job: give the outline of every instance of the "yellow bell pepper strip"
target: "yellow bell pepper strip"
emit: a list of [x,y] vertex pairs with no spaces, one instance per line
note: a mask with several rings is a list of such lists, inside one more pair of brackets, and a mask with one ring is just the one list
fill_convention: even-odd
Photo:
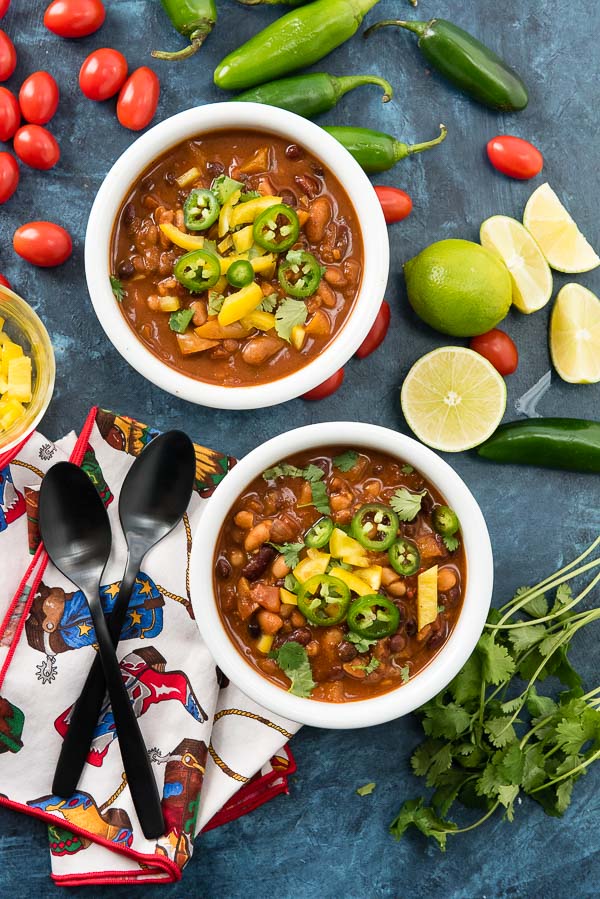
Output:
[[229,268],[236,262],[241,260],[250,261],[250,263],[255,273],[262,274],[268,278],[268,272],[275,264],[275,256],[272,254],[267,254],[262,256],[258,256],[250,260],[244,255],[234,255],[220,258],[221,274],[226,274]]
[[327,336],[330,332],[331,328],[329,318],[323,310],[317,309],[313,316],[305,327],[307,333],[311,335],[320,336]]
[[328,566],[330,559],[330,555],[325,553],[321,553],[317,551],[313,551],[313,555],[306,558],[300,561],[293,571],[294,576],[299,583],[303,583],[313,576],[324,574]]
[[382,577],[382,566],[374,565],[360,571],[360,578],[367,583],[371,587],[371,591],[374,592],[378,591],[381,585]]
[[306,337],[306,330],[303,326],[299,325],[295,325],[292,329],[290,337],[291,343],[294,348],[299,351],[301,350],[304,344]]
[[230,230],[248,222],[252,222],[263,212],[271,206],[282,204],[282,198],[273,196],[263,196],[240,204],[232,211],[230,221]]
[[174,244],[185,250],[193,250],[203,248],[205,240],[204,236],[193,236],[183,232],[171,223],[164,223],[159,226],[162,233]]
[[8,391],[11,397],[21,402],[30,402],[32,398],[32,365],[30,357],[24,355],[19,357],[11,359],[8,365],[8,377],[7,381]]
[[194,166],[175,179],[178,186],[181,188],[187,187],[193,183],[199,178],[201,174],[198,168]]
[[427,625],[436,620],[438,613],[438,593],[437,588],[438,566],[435,565],[418,575],[417,592],[417,618],[418,630],[420,631]]
[[220,254],[223,254],[233,247],[232,235],[228,234],[221,240],[217,246],[217,249]]
[[297,605],[297,597],[293,592],[289,591],[284,588],[280,588],[280,600],[282,604]]
[[218,315],[218,322],[223,327],[239,321],[257,308],[263,300],[264,296],[260,287],[254,281],[253,283],[230,295],[226,298]]
[[369,584],[364,581],[361,577],[354,573],[345,569],[338,567],[333,567],[330,572],[330,575],[343,581],[351,591],[361,596],[373,594],[373,591]]
[[256,310],[242,319],[241,323],[244,327],[253,328],[264,331],[268,331],[274,329],[276,320],[274,315],[260,310]]
[[7,430],[25,413],[25,407],[16,399],[9,396],[4,396],[0,401],[0,431]]
[[160,311],[169,312],[178,311],[181,307],[180,299],[176,296],[166,295],[168,296],[160,297],[158,303]]
[[12,360],[23,356],[23,351],[21,346],[13,342],[5,335],[0,335],[0,337],[6,337],[6,340],[2,343],[2,348],[0,374],[4,379],[8,379],[8,370],[9,364]]
[[223,238],[232,229],[231,218],[235,204],[239,201],[241,194],[241,190],[236,190],[231,195],[227,201],[223,205],[219,216],[218,231],[218,237]]
[[235,322],[225,327],[220,325],[217,319],[213,318],[208,320],[205,324],[194,329],[195,333],[202,338],[215,340],[236,339],[241,339],[247,336],[251,331],[240,322]]
[[332,534],[329,547],[332,556],[356,567],[365,568],[369,568],[369,563],[364,548],[353,538],[348,536],[345,532],[338,528],[335,528]]
[[241,254],[247,252],[251,247],[253,243],[253,225],[247,225],[231,235],[234,247],[235,247],[236,253]]
[[256,645],[257,651],[266,655],[270,652],[272,645],[274,641],[274,635],[263,634],[258,641]]

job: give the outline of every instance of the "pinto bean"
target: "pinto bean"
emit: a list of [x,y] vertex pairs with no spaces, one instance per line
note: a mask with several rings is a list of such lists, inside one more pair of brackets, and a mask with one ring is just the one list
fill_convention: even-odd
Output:
[[281,339],[267,336],[253,337],[247,341],[242,351],[242,357],[246,364],[254,366],[260,366],[279,351],[283,345]]
[[272,547],[263,545],[256,554],[250,557],[247,563],[242,570],[242,575],[250,581],[254,581],[260,577],[264,573],[271,562],[276,551]]
[[455,573],[451,568],[443,567],[439,570],[437,579],[438,589],[440,592],[445,593],[457,585],[457,578]]
[[158,295],[149,295],[146,300],[146,303],[149,309],[153,311],[158,311],[160,308],[160,299]]
[[399,579],[386,586],[387,592],[396,597],[401,597],[405,595],[407,590],[406,586],[402,580]]
[[154,272],[158,269],[160,261],[160,251],[155,245],[144,250],[143,256],[144,260],[145,270],[149,272]]
[[309,217],[304,227],[305,233],[309,241],[314,244],[319,244],[322,240],[325,234],[325,230],[330,220],[332,213],[331,204],[327,196],[319,196],[311,204]]
[[296,628],[304,627],[306,624],[306,619],[296,608],[290,617],[291,624]]
[[343,525],[349,524],[351,522],[353,515],[351,509],[347,508],[336,511],[332,513],[332,517],[336,524]]
[[349,286],[355,287],[358,283],[361,272],[361,266],[359,262],[353,258],[347,258],[343,264],[343,271]]
[[[289,619],[291,615],[295,608],[295,605],[287,603],[282,603],[280,607],[279,612],[280,616],[285,620]],[[287,624],[286,627],[290,627],[292,625]]]
[[317,655],[320,651],[320,643],[316,640],[311,640],[306,647],[307,653],[309,657],[313,657]]
[[330,501],[331,509],[336,512],[346,509],[348,509],[352,502],[352,496],[349,494],[341,493],[339,494],[335,494],[331,496]]
[[225,339],[223,342],[223,347],[228,354],[234,353],[238,349],[239,345],[239,341],[234,339]]
[[234,523],[243,529],[249,529],[253,526],[254,522],[254,516],[252,512],[246,510],[242,510],[235,515],[234,519]]
[[229,556],[231,564],[236,567],[240,567],[244,562],[246,558],[245,554],[241,550],[237,549],[233,549],[230,553],[230,556]]
[[347,284],[346,278],[338,266],[328,266],[325,272],[324,279],[331,285],[337,288],[345,287]]
[[192,320],[195,327],[201,327],[207,320],[208,316],[206,304],[205,302],[198,300],[190,303],[190,308],[193,309],[194,313]]
[[272,574],[276,579],[280,579],[285,577],[291,571],[290,567],[286,564],[284,555],[280,554],[274,561],[271,567]]
[[268,611],[265,609],[260,609],[257,614],[257,620],[264,634],[275,635],[281,628],[283,624],[283,620],[278,614]]
[[244,541],[244,547],[247,552],[252,552],[257,549],[270,539],[272,522],[269,520],[264,520],[253,527],[247,535]]
[[267,674],[273,675],[276,674],[279,670],[278,666],[274,659],[266,658],[262,659],[259,659],[257,663],[261,670]]
[[323,305],[327,307],[332,308],[336,306],[337,301],[335,293],[326,281],[322,279],[317,290],[316,295],[320,298]]

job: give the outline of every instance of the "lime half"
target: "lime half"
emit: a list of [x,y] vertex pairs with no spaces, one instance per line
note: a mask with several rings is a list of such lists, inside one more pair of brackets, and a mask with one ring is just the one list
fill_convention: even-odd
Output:
[[480,239],[482,246],[495,251],[501,256],[511,275],[513,304],[522,312],[527,314],[537,311],[547,304],[552,294],[553,282],[550,268],[540,248],[532,236],[522,224],[515,219],[502,215],[496,215],[483,222],[480,231]]
[[545,183],[536,189],[527,202],[522,222],[538,243],[547,261],[552,268],[562,273],[580,273],[589,271],[600,265],[600,259],[582,233],[549,184]]
[[560,377],[567,382],[579,384],[596,383],[600,381],[600,300],[588,289],[577,283],[568,283],[559,292],[552,312],[550,324],[550,350],[553,363]]
[[447,452],[459,452],[478,446],[494,432],[503,417],[506,405],[506,386],[503,378],[484,357],[467,348],[450,346],[436,349],[422,357],[413,365],[405,379],[401,392],[401,406],[409,427],[422,442],[435,449]]

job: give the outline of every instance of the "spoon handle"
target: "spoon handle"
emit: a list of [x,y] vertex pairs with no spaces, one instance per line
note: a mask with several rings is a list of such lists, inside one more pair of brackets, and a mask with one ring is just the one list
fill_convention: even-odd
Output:
[[[56,768],[52,788],[54,795],[66,798],[72,796],[76,789],[86,761],[106,692],[106,680],[100,657],[97,653],[79,697],[72,711],[67,732],[64,738]],[[108,620],[108,626],[113,646],[116,646],[118,642],[141,561],[129,554],[127,565],[114,606]]]

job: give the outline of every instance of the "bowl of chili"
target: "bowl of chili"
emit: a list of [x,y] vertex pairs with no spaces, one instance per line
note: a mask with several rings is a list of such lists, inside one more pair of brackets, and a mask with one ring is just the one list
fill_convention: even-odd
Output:
[[280,403],[307,393],[341,368],[361,345],[376,317],[388,280],[389,248],[385,220],[372,185],[351,155],[320,127],[288,111],[258,104],[227,102],[187,110],[160,123],[138,138],[113,165],[98,191],[88,222],[85,252],[86,277],[92,303],[105,332],[122,356],[141,374],[170,393],[199,404],[224,409],[251,409]]
[[311,425],[281,434],[249,453],[228,474],[209,501],[193,545],[191,564],[191,596],[199,628],[221,671],[255,701],[290,720],[321,727],[352,728],[375,725],[410,713],[442,690],[466,662],[482,632],[490,605],[493,582],[493,557],[486,523],[476,500],[458,474],[434,452],[409,437],[381,427],[355,422],[330,422]]

